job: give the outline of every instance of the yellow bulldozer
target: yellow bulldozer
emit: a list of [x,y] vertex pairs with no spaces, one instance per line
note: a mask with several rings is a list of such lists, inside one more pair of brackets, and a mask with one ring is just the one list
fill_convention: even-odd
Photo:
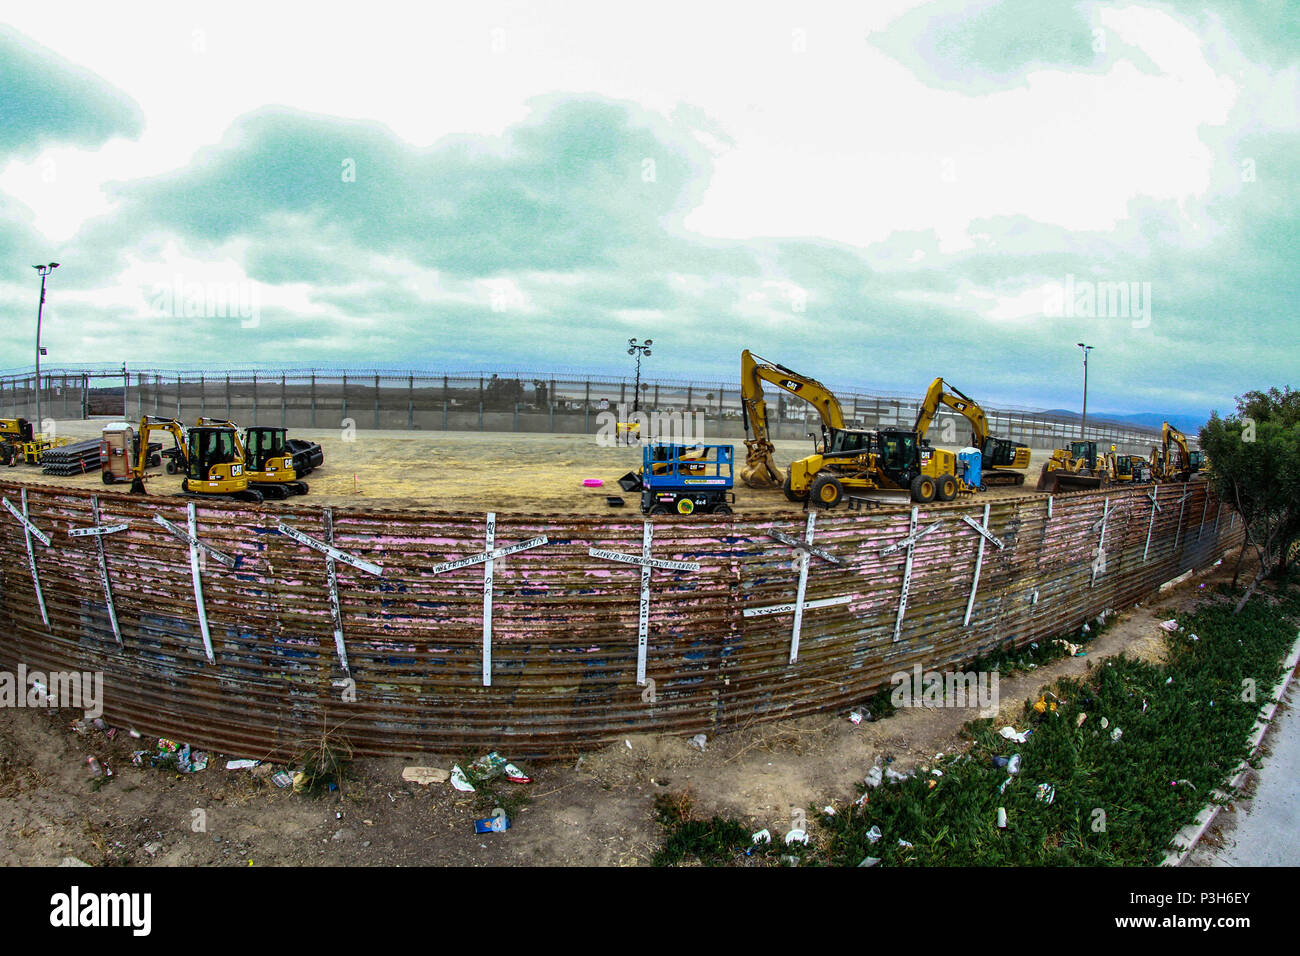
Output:
[[[789,501],[807,501],[818,507],[833,508],[851,491],[904,491],[914,502],[950,501],[969,488],[957,476],[957,458],[952,452],[933,448],[913,429],[856,429],[847,427],[840,402],[826,385],[784,366],[761,359],[745,349],[741,358],[742,409],[747,432],[754,437],[746,439],[747,459],[741,470],[741,478],[750,488],[781,487]],[[814,443],[814,454],[792,463],[787,471],[776,465],[762,385],[765,381],[812,404],[821,418],[821,440]]]

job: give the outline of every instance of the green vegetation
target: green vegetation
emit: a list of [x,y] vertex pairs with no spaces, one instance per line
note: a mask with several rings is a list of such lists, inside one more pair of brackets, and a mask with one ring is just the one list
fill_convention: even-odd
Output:
[[[1057,709],[1037,714],[1028,703],[1016,729],[1034,731],[1023,745],[1003,738],[989,719],[967,724],[971,747],[899,783],[885,783],[869,791],[866,804],[839,806],[834,814],[817,813],[812,846],[793,850],[775,844],[761,855],[796,854],[804,863],[858,867],[866,857],[880,858],[881,865],[1154,865],[1160,862],[1179,828],[1189,823],[1247,754],[1247,739],[1262,704],[1281,672],[1280,662],[1295,639],[1300,600],[1294,593],[1255,596],[1238,615],[1225,588],[1220,599],[1178,619],[1182,629],[1169,636],[1168,661],[1161,666],[1120,656],[1093,667],[1085,677],[1059,680],[1048,689],[1060,700]],[[655,812],[666,838],[653,862],[662,866],[694,860],[707,864],[743,864],[750,841],[745,824],[725,818],[694,819],[688,798],[660,799]],[[1021,769],[1014,776],[992,758],[1021,755]],[[996,827],[998,807],[1006,809],[1008,827]],[[1039,798],[1042,784],[1053,789],[1052,802]],[[872,827],[879,827],[880,839],[871,842]]]
[[1215,413],[1199,433],[1200,445],[1209,461],[1209,479],[1214,493],[1242,516],[1247,532],[1246,545],[1253,547],[1259,559],[1259,570],[1237,605],[1239,612],[1259,584],[1268,574],[1284,572],[1300,539],[1300,394],[1287,387],[1283,390],[1255,391],[1237,399],[1238,411],[1224,420]]

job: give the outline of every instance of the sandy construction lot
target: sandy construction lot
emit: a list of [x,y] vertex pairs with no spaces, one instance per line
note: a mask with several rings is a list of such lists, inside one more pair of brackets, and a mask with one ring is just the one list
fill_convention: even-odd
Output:
[[[624,496],[628,510],[638,507],[637,496],[622,493],[617,484],[618,477],[641,466],[639,447],[600,447],[594,435],[576,435],[497,432],[442,432],[357,430],[347,437],[337,429],[291,429],[289,435],[320,442],[324,453],[324,465],[308,477],[310,503],[459,511],[599,513],[609,511],[606,495]],[[12,479],[99,491],[106,490],[98,472],[72,477],[43,476],[37,466],[19,465],[0,473]],[[799,510],[777,490],[751,490],[736,480],[736,513]],[[105,422],[77,420],[57,423],[57,434],[75,441],[98,436]],[[1036,450],[1023,489],[992,489],[980,498],[1032,493],[1041,464],[1051,453]],[[783,466],[812,452],[810,440],[777,442],[777,460]],[[181,476],[169,476],[159,467],[152,470],[148,485],[152,494],[179,493]],[[603,488],[584,488],[583,479],[602,479]],[[744,442],[735,442],[737,459],[744,460]],[[114,491],[126,491],[126,485],[115,485]],[[172,439],[163,434],[164,449]]]

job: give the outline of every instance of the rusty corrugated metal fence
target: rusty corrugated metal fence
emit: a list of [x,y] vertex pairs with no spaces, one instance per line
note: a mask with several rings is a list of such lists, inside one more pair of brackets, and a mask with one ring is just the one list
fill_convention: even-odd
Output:
[[[182,539],[191,521],[187,499],[62,491],[5,482],[0,491],[13,509],[0,511],[0,667],[104,673],[104,714],[108,721],[229,753],[289,756],[324,726],[337,729],[359,753],[382,755],[497,749],[521,757],[563,756],[633,732],[716,733],[745,723],[859,703],[916,663],[933,669],[972,658],[1010,640],[1018,645],[1062,633],[1108,608],[1125,609],[1183,571],[1207,567],[1242,540],[1242,522],[1210,495],[1205,482],[887,510],[817,514],[811,524],[812,552],[798,551],[772,534],[806,542],[810,526],[805,514],[655,519],[649,536],[637,516],[498,515],[488,544],[488,515],[306,507],[300,500],[259,506],[200,501],[194,511],[198,549]],[[339,611],[333,614],[327,554],[281,531],[281,524],[323,543],[331,535],[341,557],[333,561]],[[651,559],[685,565],[652,568],[644,613],[640,566],[590,552],[619,552],[639,561],[648,536]],[[804,552],[809,554],[797,659],[791,661],[796,598]],[[100,536],[112,596],[106,599],[96,536],[68,534],[95,525],[127,527]],[[641,613],[646,618],[645,685],[636,682]],[[51,542],[29,537],[20,518],[25,500],[31,525]],[[531,545],[492,559],[489,586],[483,553]],[[915,533],[909,566],[907,546],[879,553]],[[988,508],[988,530],[1001,546],[979,535]],[[908,601],[899,615],[905,575]]]

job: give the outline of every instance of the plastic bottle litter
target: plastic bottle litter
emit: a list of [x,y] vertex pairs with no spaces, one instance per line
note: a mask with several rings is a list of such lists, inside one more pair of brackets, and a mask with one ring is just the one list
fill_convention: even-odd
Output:
[[894,768],[890,767],[885,770],[885,777],[891,782],[898,783],[908,779],[911,775],[910,773],[906,774],[898,772]]
[[1003,829],[1007,828],[1007,815],[1004,807],[1000,807],[997,809],[996,824],[998,828]]
[[868,772],[865,778],[865,783],[868,788],[876,788],[881,784],[883,775],[881,767],[875,764]]
[[878,825],[873,825],[866,833],[865,835],[869,841],[873,844],[877,842],[882,838],[883,834]]
[[694,735],[690,740],[690,744],[696,749],[702,752],[706,751],[707,740],[707,736],[702,733]]
[[92,776],[97,777],[105,776],[104,769],[98,760],[93,756],[86,759]]
[[1018,753],[1011,756],[1007,764],[1007,769],[1009,774],[1014,775],[1019,772],[1021,764],[1021,757]]
[[1112,741],[1117,741],[1121,738],[1122,734],[1122,729],[1116,725],[1111,734]]

